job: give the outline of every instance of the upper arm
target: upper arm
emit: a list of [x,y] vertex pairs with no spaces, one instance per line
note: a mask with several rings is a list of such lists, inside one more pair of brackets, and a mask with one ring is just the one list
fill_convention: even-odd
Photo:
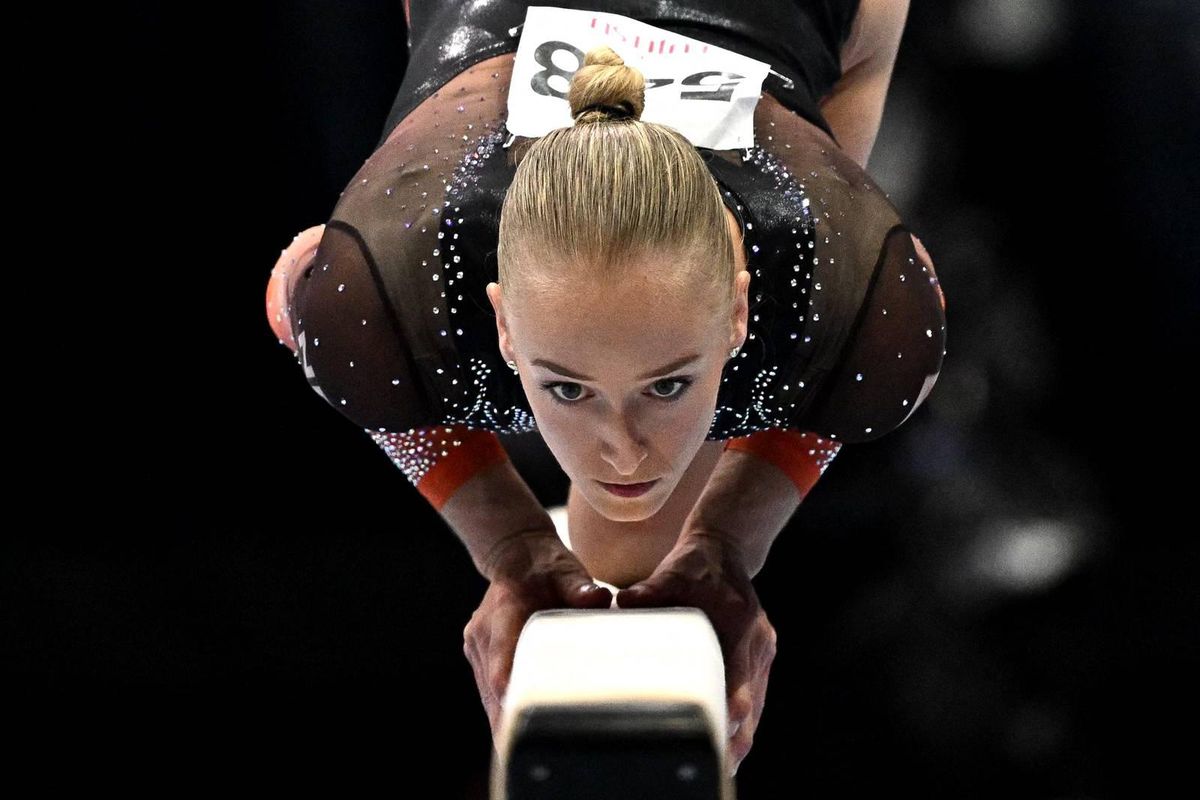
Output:
[[909,0],[862,0],[847,39],[841,50],[842,75],[829,94],[820,101],[820,108],[841,147],[865,168],[879,130],[885,101],[908,13]]

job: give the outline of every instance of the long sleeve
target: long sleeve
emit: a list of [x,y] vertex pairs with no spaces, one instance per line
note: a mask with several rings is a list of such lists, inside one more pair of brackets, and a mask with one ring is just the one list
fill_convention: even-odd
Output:
[[372,264],[352,226],[333,220],[326,227],[311,263],[296,280],[288,313],[297,347],[296,354],[311,388],[343,416],[363,429],[427,500],[439,511],[455,490],[480,470],[509,458],[494,432],[460,424],[442,424],[427,390],[414,367],[399,321],[379,290]]

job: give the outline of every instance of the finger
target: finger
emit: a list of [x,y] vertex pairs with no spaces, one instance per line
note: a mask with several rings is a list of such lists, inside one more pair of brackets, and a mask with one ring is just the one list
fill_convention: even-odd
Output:
[[485,691],[486,687],[483,679],[482,666],[482,661],[476,639],[472,636],[464,641],[464,653],[470,665],[482,700],[485,695]]
[[752,647],[753,653],[751,662],[755,670],[764,664],[769,665],[774,659],[777,649],[777,635],[774,628],[765,617],[765,613],[760,613],[758,620],[754,626]]
[[755,678],[750,682],[751,696],[751,707],[750,714],[757,720],[761,715],[765,702],[771,669],[777,650],[777,642],[774,627],[768,629],[762,643],[757,660],[752,668]]
[[744,685],[732,693],[728,700],[728,712],[731,728],[735,723],[743,726],[752,714],[754,707],[754,692],[752,686]]
[[743,724],[736,735],[730,739],[730,759],[733,765],[733,773],[736,774],[737,769],[748,754],[752,747],[753,739],[753,733],[749,725]]
[[562,599],[573,607],[582,608],[608,608],[612,602],[612,594],[608,589],[597,585],[587,571],[581,565],[576,569],[571,569],[555,574],[554,579],[558,593]]
[[752,700],[750,709],[743,726],[749,725],[752,734],[757,728],[761,720],[765,707],[765,699],[769,675],[764,674],[760,680],[755,682],[752,692]]
[[608,588],[600,586],[593,582],[591,578],[587,576],[586,583],[575,585],[572,589],[573,594],[566,594],[573,606],[580,608],[609,608],[612,604],[613,597],[612,593]]
[[656,607],[667,605],[688,605],[687,583],[679,573],[665,571],[653,574],[645,579],[619,591],[617,597],[618,606],[624,608]]
[[480,651],[475,637],[471,637],[464,643],[464,652],[472,669],[482,705],[488,720],[489,727],[494,737],[497,731],[498,724],[496,702],[488,681],[484,675],[483,660],[480,656]]
[[[761,677],[753,683],[748,690],[752,698],[750,711],[732,731],[730,738],[731,754],[738,764],[747,756],[750,750],[765,707],[765,696],[769,674],[763,673]],[[733,773],[736,774],[736,766]]]
[[741,687],[729,695],[728,702],[729,733],[731,737],[738,733],[740,729],[749,726],[751,732],[755,729],[760,718],[765,704],[765,698],[768,675],[764,673]]
[[490,731],[494,741],[498,735],[501,716],[501,706],[494,694],[489,694],[485,703],[485,707],[488,717]]
[[487,644],[487,671],[486,675],[488,688],[498,698],[503,698],[510,678],[516,646],[520,633],[529,614],[528,610],[514,605],[504,605],[493,614],[489,640]]
[[740,764],[748,754],[752,746],[758,722],[758,716],[752,713],[743,718],[735,731],[730,737],[730,748],[731,756],[735,764]]
[[752,636],[745,634],[740,641],[732,645],[725,644],[725,657],[727,697],[732,698],[734,692],[742,688],[751,681],[756,673],[750,660],[751,640]]
[[494,740],[497,734],[500,722],[500,713],[502,709],[502,705],[489,685],[489,681],[485,678],[482,659],[475,655],[471,660],[472,667],[481,703],[488,721],[489,728]]

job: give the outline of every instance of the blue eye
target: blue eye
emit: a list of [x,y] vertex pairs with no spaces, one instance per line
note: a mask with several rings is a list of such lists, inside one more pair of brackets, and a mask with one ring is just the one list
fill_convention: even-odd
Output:
[[555,401],[564,404],[574,404],[578,398],[569,398],[565,399],[556,393],[555,389],[559,387],[571,387],[577,390],[581,389],[580,385],[576,383],[564,382],[545,382],[542,385],[550,394]]
[[677,378],[671,378],[658,381],[654,384],[655,388],[661,385],[671,385],[673,384],[678,386],[678,391],[672,392],[669,396],[653,395],[659,399],[668,400],[673,400],[682,396],[691,382],[691,379]]
[[[579,383],[569,382],[550,381],[541,383],[542,388],[547,391],[555,402],[564,405],[578,404],[582,395],[582,388]],[[673,402],[683,395],[692,382],[691,378],[677,377],[656,381],[653,386],[658,387],[664,385],[677,385],[678,389],[674,393],[667,396],[655,393],[650,396],[665,402]],[[564,398],[555,390],[560,387],[566,387],[577,394],[573,397]]]

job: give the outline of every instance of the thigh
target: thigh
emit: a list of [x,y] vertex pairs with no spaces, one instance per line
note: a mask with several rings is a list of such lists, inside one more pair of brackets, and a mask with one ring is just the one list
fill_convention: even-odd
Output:
[[594,577],[619,586],[626,586],[649,575],[677,541],[683,525],[705,487],[724,448],[725,441],[705,441],[669,499],[653,517],[637,522],[616,522],[601,516],[571,484],[567,506],[567,524],[572,550]]

